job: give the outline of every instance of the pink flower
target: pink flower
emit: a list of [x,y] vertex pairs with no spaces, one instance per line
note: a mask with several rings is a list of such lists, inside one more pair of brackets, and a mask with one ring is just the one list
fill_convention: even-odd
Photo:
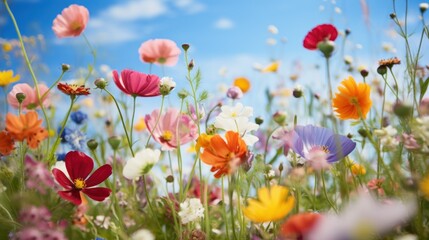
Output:
[[370,180],[367,184],[367,187],[371,190],[376,190],[379,195],[381,196],[385,196],[385,192],[383,188],[382,189],[382,185],[385,179],[383,178],[379,179],[374,179]]
[[146,63],[152,63],[169,66],[174,66],[178,61],[178,57],[181,52],[174,41],[167,39],[152,39],[142,43],[139,49],[139,52],[141,60]]
[[[18,93],[22,93],[25,95],[25,99],[23,101],[21,105],[23,109],[33,109],[37,107],[38,107],[39,103],[37,96],[37,94],[36,89],[25,83],[20,83],[22,84],[16,84],[9,93],[7,99],[8,99],[8,103],[13,107],[17,109],[19,108],[19,103],[16,97],[17,92]],[[46,85],[42,84],[38,85],[41,98],[49,89]],[[44,106],[47,107],[50,103],[48,99],[49,94],[46,94],[46,95],[42,100]]]
[[117,70],[113,71],[113,75],[114,81],[118,88],[125,93],[130,95],[134,97],[138,96],[143,97],[148,97],[159,96],[160,94],[159,88],[160,84],[160,80],[158,76],[154,75],[141,73],[136,71],[126,69],[126,70],[121,71],[121,77],[119,77]]
[[28,177],[27,176],[26,184],[27,188],[36,190],[42,194],[46,194],[47,190],[48,189],[52,188],[55,186],[54,181],[50,172],[47,168],[47,166],[42,162],[37,161],[33,160],[28,154],[25,158],[25,170]]
[[[160,116],[158,115],[160,114],[158,109],[154,110],[151,114],[145,116],[145,122],[148,129],[151,133],[154,139],[161,144],[163,150],[168,150],[176,148],[179,145],[185,144],[197,138],[197,127],[193,120],[192,120],[190,116],[182,114],[178,110],[173,108],[168,108],[166,113]],[[159,119],[157,124],[158,117]]]
[[87,8],[83,6],[73,4],[66,8],[61,12],[61,15],[59,15],[54,19],[52,28],[55,34],[58,38],[71,37],[75,37],[80,35],[84,30],[86,26],[89,19],[89,12]]
[[404,133],[402,134],[402,138],[404,145],[404,147],[409,150],[415,150],[420,148],[420,146],[417,142],[413,134],[408,134]]
[[315,147],[310,150],[309,151],[306,157],[307,158],[310,165],[314,170],[319,171],[327,169],[329,169],[331,166],[327,160],[328,154],[320,147]]

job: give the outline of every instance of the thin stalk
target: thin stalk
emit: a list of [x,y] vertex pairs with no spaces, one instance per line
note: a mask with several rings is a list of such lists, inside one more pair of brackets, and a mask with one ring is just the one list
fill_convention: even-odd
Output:
[[144,174],[142,177],[144,187],[144,191],[146,198],[147,201],[151,212],[153,217],[155,220],[159,228],[163,233],[164,237],[164,239],[167,239],[164,231],[163,231],[158,219],[158,218],[155,213],[153,207],[147,190],[146,177]]
[[321,175],[323,190],[324,194],[326,199],[330,205],[334,210],[337,214],[338,212],[338,211],[336,207],[331,201],[327,193],[327,191],[325,181],[324,173],[322,170]]
[[160,110],[156,120],[155,124],[150,132],[150,133],[146,142],[145,147],[146,149],[148,146],[148,145],[153,133],[155,130],[158,124],[161,117],[161,116],[163,109],[165,96],[163,95],[162,94],[161,103]]
[[227,214],[226,207],[225,199],[224,194],[224,176],[222,176],[221,181],[221,191],[222,203],[223,215],[225,226],[226,232],[226,236],[227,240],[229,240],[230,239],[229,234],[229,230]]
[[132,116],[131,120],[130,133],[130,141],[132,145],[133,143],[133,132],[134,120],[135,116],[136,102],[136,96],[133,96],[133,105]]
[[84,33],[82,33],[82,35],[85,41],[91,52],[91,54],[93,57],[93,65],[89,67],[87,76],[85,77],[84,82],[85,84],[91,75],[96,64],[96,52],[92,46]]

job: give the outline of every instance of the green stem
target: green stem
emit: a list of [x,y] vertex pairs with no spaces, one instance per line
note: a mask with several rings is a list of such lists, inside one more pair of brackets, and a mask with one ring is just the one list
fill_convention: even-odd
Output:
[[[164,231],[163,231],[158,219],[158,217],[155,213],[151,202],[150,197],[147,190],[146,176],[144,174],[142,177],[144,189],[144,191],[146,198],[147,201],[151,212],[153,217],[155,220],[159,228],[163,233],[164,237],[164,239],[167,239]],[[174,209],[174,206],[173,207]]]
[[322,170],[321,175],[323,190],[324,194],[326,199],[330,205],[334,210],[337,214],[338,212],[338,211],[336,207],[331,201],[327,193],[327,191],[325,181],[324,173]]
[[57,84],[60,80],[61,82],[61,80],[65,73],[65,71],[62,71],[61,75],[59,77],[49,88],[42,96],[41,98],[44,99],[49,93]]
[[160,110],[156,120],[155,124],[150,132],[150,133],[146,142],[145,147],[146,148],[148,147],[149,143],[150,140],[158,124],[162,114],[164,103],[165,96],[163,95],[162,94],[161,103]]
[[136,96],[133,96],[133,105],[132,116],[131,120],[130,133],[130,141],[132,145],[133,143],[133,132],[134,120],[135,116],[136,102]]
[[229,230],[227,214],[226,207],[225,199],[224,194],[224,176],[222,176],[221,181],[221,192],[222,202],[223,216],[225,225],[226,233],[227,240],[229,240],[230,239],[229,234]]
[[89,66],[88,69],[88,73],[84,80],[84,84],[85,84],[91,75],[96,64],[96,52],[92,46],[84,33],[82,33],[82,35],[85,41],[91,52],[91,54],[93,57],[93,66]]

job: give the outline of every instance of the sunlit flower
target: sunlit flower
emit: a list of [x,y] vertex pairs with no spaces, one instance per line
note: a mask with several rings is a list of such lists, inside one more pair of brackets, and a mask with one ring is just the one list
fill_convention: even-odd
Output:
[[388,67],[390,68],[394,66],[392,65],[399,65],[401,61],[396,57],[388,59],[383,59],[379,61],[379,66],[383,66]]
[[204,217],[204,208],[202,204],[201,203],[200,199],[196,198],[188,198],[182,203],[180,203],[180,210],[178,213],[179,216],[182,224],[187,224],[187,223],[196,221],[203,217]]
[[322,216],[321,214],[308,212],[306,213],[300,213],[292,216],[287,219],[282,225],[280,230],[281,234],[288,239],[298,240],[305,239],[305,236],[315,227]]
[[131,235],[131,240],[155,240],[155,236],[148,230],[144,229],[139,229],[141,230],[138,230]]
[[233,85],[239,87],[242,91],[244,93],[248,92],[251,86],[251,84],[249,80],[247,78],[243,77],[239,77],[234,79]]
[[162,77],[160,81],[159,92],[160,90],[161,95],[167,95],[176,87],[176,83],[173,79],[172,77]]
[[[33,109],[39,106],[39,102],[36,90],[26,83],[21,83],[13,86],[12,90],[9,93],[7,97],[8,103],[13,107],[17,109],[19,108],[19,103],[16,96],[18,93],[22,93],[25,95],[25,99],[22,101],[21,106],[24,109]],[[44,97],[42,99],[43,106],[45,107],[49,106],[50,103],[49,98],[49,94],[45,94],[47,93],[49,89],[46,85],[42,84],[39,84],[38,86],[40,94],[40,97]]]
[[52,29],[58,38],[71,37],[75,37],[80,35],[85,29],[89,19],[89,12],[87,8],[83,6],[73,4],[61,11],[61,15],[59,15],[54,19]]
[[30,112],[16,116],[10,113],[6,114],[6,129],[9,133],[12,138],[18,141],[22,141],[26,140],[30,148],[37,148],[41,141],[48,137],[48,132],[41,126],[42,122],[42,119],[39,119],[37,113],[34,111],[30,111]]
[[121,71],[121,77],[119,77],[117,70],[113,71],[113,78],[116,85],[120,90],[126,94],[130,95],[134,97],[151,97],[160,95],[159,86],[160,88],[160,78],[156,75],[142,73],[127,69]]
[[147,128],[146,126],[144,117],[141,117],[134,126],[134,130],[138,131],[139,132],[140,132],[146,129]]
[[64,83],[58,83],[57,88],[65,94],[68,95],[72,96],[89,95],[90,93],[89,88],[87,88],[83,85],[72,84]]
[[108,164],[101,166],[90,175],[94,167],[94,164],[92,159],[84,153],[75,151],[70,151],[65,158],[65,163],[67,171],[69,177],[67,177],[65,173],[58,168],[54,168],[52,172],[57,182],[67,190],[58,191],[58,194],[64,199],[71,202],[76,205],[80,205],[82,201],[80,194],[82,192],[92,199],[98,201],[102,201],[110,195],[111,191],[109,188],[99,187],[94,187],[107,179],[112,173],[112,167]]
[[178,61],[178,57],[181,52],[174,41],[167,39],[152,39],[142,43],[139,49],[140,58],[143,62],[169,66],[175,66]]
[[261,69],[261,72],[264,73],[277,72],[279,67],[280,63],[279,61],[275,61],[273,62],[267,66]]
[[197,140],[197,142],[195,148],[197,152],[199,152],[201,148],[206,148],[210,146],[210,144],[211,138],[215,135],[210,135],[203,133],[201,134],[200,134]]
[[422,178],[419,184],[419,188],[421,192],[425,198],[429,199],[429,174],[428,174]]
[[357,144],[345,136],[340,135],[335,133],[331,130],[326,128],[309,125],[305,126],[296,126],[294,130],[295,135],[293,138],[292,149],[298,154],[305,159],[309,160],[311,156],[310,152],[314,149],[323,150],[327,155],[327,163],[333,163],[340,160],[345,157],[353,151]]
[[335,41],[338,35],[338,31],[337,30],[333,25],[329,24],[321,24],[312,29],[306,36],[303,42],[303,44],[305,48],[310,50],[314,50],[318,49],[318,44],[326,40]]
[[0,71],[0,87],[4,87],[10,84],[19,80],[20,79],[20,75],[18,74],[14,76],[13,75],[13,70],[8,70],[4,71]]
[[416,210],[416,205],[412,199],[405,202],[395,200],[391,200],[383,202],[379,202],[369,194],[362,194],[355,200],[350,202],[339,215],[329,213],[322,216],[314,228],[309,234],[306,239],[313,240],[332,240],[355,239],[371,239],[396,227],[401,224],[405,223],[409,218],[413,216]]
[[361,83],[357,84],[353,77],[350,76],[342,81],[340,86],[338,88],[339,93],[336,93],[332,101],[332,105],[339,118],[344,120],[351,119],[356,119],[356,120],[361,118],[365,119],[372,105],[372,102],[370,98],[370,86],[365,83]]
[[350,168],[350,169],[352,173],[352,174],[357,176],[360,175],[364,175],[366,174],[366,170],[364,166],[360,164],[354,163]]
[[288,195],[289,189],[283,186],[275,185],[269,188],[265,187],[258,189],[258,199],[248,199],[248,206],[243,209],[244,215],[252,221],[257,223],[261,223],[266,222],[275,221],[279,220],[283,218],[293,209],[295,202],[294,197]]
[[379,129],[374,130],[374,135],[378,137],[380,140],[381,145],[383,146],[383,150],[386,151],[394,150],[399,145],[399,141],[397,137],[396,138],[397,132],[397,130],[390,125],[389,126]]
[[147,148],[136,153],[135,157],[132,158],[127,161],[123,169],[123,174],[125,178],[132,180],[148,173],[152,168],[159,160],[160,156],[160,151],[157,149],[154,150]]
[[149,131],[152,135],[155,140],[162,145],[162,150],[170,150],[176,148],[181,145],[185,144],[197,138],[197,127],[194,121],[188,115],[180,113],[178,109],[172,108],[168,108],[165,113],[160,116],[160,112],[159,109],[155,109],[151,114],[145,116],[145,122],[147,127]]
[[0,134],[0,155],[9,155],[14,149],[14,141],[11,135],[6,131],[1,131]]
[[203,143],[202,146],[204,150],[200,157],[203,162],[211,166],[211,172],[215,172],[215,178],[219,178],[225,174],[229,174],[235,171],[237,167],[246,161],[248,157],[247,154],[247,148],[246,144],[242,138],[236,132],[228,131],[225,135],[225,141],[219,134],[209,138],[210,143],[207,147],[207,143]]

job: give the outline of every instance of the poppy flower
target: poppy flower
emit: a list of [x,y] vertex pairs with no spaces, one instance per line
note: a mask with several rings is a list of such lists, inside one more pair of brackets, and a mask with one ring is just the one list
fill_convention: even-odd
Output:
[[178,57],[181,52],[174,41],[167,39],[151,39],[141,44],[139,50],[140,58],[143,62],[148,63],[152,63],[161,65],[172,66],[176,65],[178,61]]
[[332,101],[332,105],[339,118],[343,120],[352,119],[356,120],[361,118],[365,119],[372,105],[372,102],[370,98],[370,93],[371,89],[369,85],[365,83],[361,83],[357,84],[353,77],[351,76],[343,80],[338,88],[339,93],[336,93]]
[[265,187],[258,189],[258,199],[248,199],[248,206],[243,209],[244,215],[252,221],[256,223],[260,223],[280,220],[284,217],[293,209],[295,201],[294,197],[288,195],[289,189],[283,186],[275,185],[269,188]]
[[201,155],[201,160],[205,163],[212,166],[211,172],[215,172],[215,178],[219,178],[224,175],[232,173],[236,168],[238,166],[246,161],[248,157],[247,150],[247,146],[244,140],[240,137],[239,133],[231,131],[227,131],[225,135],[226,142],[220,135],[216,135],[207,139],[210,143],[207,147],[207,143],[201,144],[204,149],[203,153]]
[[71,37],[75,37],[80,35],[85,29],[89,19],[89,12],[87,8],[83,6],[73,4],[61,11],[61,15],[59,15],[54,19],[52,29],[58,38]]
[[116,85],[120,90],[126,94],[130,95],[134,97],[138,96],[141,97],[151,97],[160,95],[160,80],[157,75],[141,73],[133,70],[126,69],[126,70],[121,71],[121,76],[119,77],[117,70],[113,71],[113,78]]
[[9,155],[14,149],[14,141],[10,134],[6,131],[1,131],[0,134],[0,154],[3,155]]
[[58,83],[57,88],[61,91],[67,95],[74,96],[85,95],[90,95],[89,88],[87,88],[83,85],[72,84],[62,83]]
[[20,75],[18,74],[14,76],[13,77],[13,72],[12,70],[8,70],[6,71],[0,71],[0,87],[4,87],[10,84],[19,80],[20,79]]
[[30,111],[30,112],[16,116],[10,113],[6,114],[6,129],[14,140],[21,141],[26,140],[28,145],[32,148],[37,148],[41,141],[48,137],[48,132],[41,126],[42,122],[42,119],[39,119],[37,113],[34,111]]
[[335,41],[338,35],[338,31],[337,30],[333,25],[329,24],[321,24],[312,29],[306,36],[304,39],[303,44],[305,48],[310,50],[314,50],[318,49],[318,43],[319,43],[326,40]]
[[94,164],[92,159],[84,153],[76,151],[70,151],[65,157],[65,164],[68,176],[64,172],[57,168],[53,168],[52,172],[57,182],[67,190],[57,191],[61,198],[71,202],[76,205],[80,205],[82,203],[81,192],[85,194],[92,199],[98,201],[102,201],[110,195],[111,191],[109,188],[99,187],[94,187],[107,179],[112,173],[112,167],[108,164],[101,166],[90,175],[94,167]]
[[322,215],[315,213],[300,213],[295,215],[294,215],[287,219],[282,225],[280,230],[282,235],[290,239],[303,240],[306,234],[312,230],[322,216]]

